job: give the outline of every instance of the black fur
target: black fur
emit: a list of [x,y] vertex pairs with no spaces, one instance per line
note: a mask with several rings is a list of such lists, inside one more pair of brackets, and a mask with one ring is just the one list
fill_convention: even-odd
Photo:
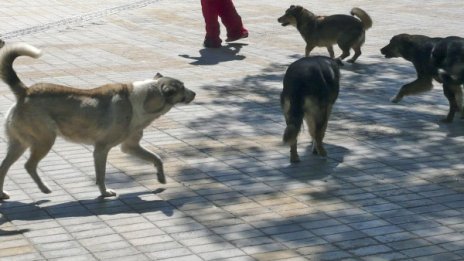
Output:
[[[439,69],[443,67],[449,68],[446,61],[451,61],[451,57],[455,52],[450,51],[449,47],[454,45],[456,39],[463,39],[458,37],[451,37],[443,38],[437,37],[433,38],[422,35],[399,34],[394,36],[387,45],[380,50],[383,55],[387,58],[401,57],[413,63],[416,70],[417,76],[416,80],[402,86],[397,94],[391,100],[396,103],[402,100],[403,96],[412,95],[431,90],[434,87],[432,83],[434,79],[443,85],[443,90],[445,95],[449,102],[449,111],[446,118],[442,121],[449,122],[453,120],[455,113],[461,106],[460,96],[462,96],[462,92],[457,81],[453,80],[451,76],[438,73]],[[435,55],[432,54],[434,51]]]
[[454,79],[455,82],[464,83],[464,38],[459,37],[455,36],[451,36],[445,38],[437,44],[435,46],[432,51],[432,62],[435,67],[441,69],[439,72],[440,76],[446,75]]
[[[339,67],[336,61],[327,57],[319,56],[301,58],[290,65],[287,70],[283,82],[283,89],[280,99],[287,125],[283,137],[283,141],[291,146],[291,162],[298,161],[298,156],[296,150],[296,140],[305,116],[315,147],[314,152],[319,154],[325,157],[325,152],[322,146],[322,141],[330,112],[332,106],[335,102],[338,96],[339,90],[339,82],[340,76]],[[305,102],[310,98],[313,102],[313,106],[305,106]],[[313,124],[313,129],[310,124]],[[314,110],[309,111],[310,108]]]

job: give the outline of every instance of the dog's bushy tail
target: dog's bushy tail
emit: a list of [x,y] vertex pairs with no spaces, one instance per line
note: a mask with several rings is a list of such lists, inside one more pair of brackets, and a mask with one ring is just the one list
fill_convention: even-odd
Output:
[[35,47],[31,45],[24,43],[18,43],[14,44],[5,44],[0,50],[0,76],[3,81],[7,84],[15,95],[18,100],[25,98],[27,88],[23,82],[19,79],[13,67],[13,63],[16,58],[20,56],[28,56],[33,58],[37,58],[41,55],[41,51]]
[[284,131],[283,140],[284,143],[287,144],[291,145],[296,143],[297,137],[300,131],[301,127],[301,121],[300,125],[294,124],[288,124]]
[[372,27],[373,23],[373,22],[371,18],[365,11],[360,8],[355,7],[350,11],[351,15],[358,17],[361,21],[363,25],[364,30],[366,30]]
[[303,101],[302,97],[295,97],[290,100],[288,112],[283,112],[286,113],[286,122],[287,126],[285,129],[283,136],[283,142],[290,145],[295,144],[302,125],[304,116]]

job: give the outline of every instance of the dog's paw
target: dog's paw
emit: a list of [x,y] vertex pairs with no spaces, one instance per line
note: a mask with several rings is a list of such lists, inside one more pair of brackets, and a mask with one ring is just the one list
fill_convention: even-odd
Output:
[[319,156],[324,158],[327,157],[327,153],[325,149],[319,149],[317,153]]
[[2,200],[9,199],[10,197],[10,196],[7,192],[3,191],[4,192],[0,192],[0,201]]
[[442,123],[444,123],[448,124],[453,122],[453,119],[451,119],[447,117],[448,118],[444,118],[439,121]]
[[312,154],[315,155],[319,154],[318,153],[318,152],[315,146],[313,146],[312,150]]
[[399,103],[402,99],[403,98],[397,95],[393,97],[389,100],[393,103]]
[[106,197],[113,197],[117,195],[117,194],[114,190],[108,189],[107,190],[103,192],[101,196],[105,198]]
[[355,63],[356,60],[352,59],[348,59],[350,60],[347,60],[347,62],[352,64]]
[[340,66],[344,66],[344,64],[340,58],[336,58],[338,59],[335,59],[336,63]]
[[157,178],[158,182],[162,184],[166,184],[166,178],[164,172],[163,164],[161,163],[156,164],[155,162],[155,167],[157,171]]
[[300,159],[298,155],[291,155],[290,159],[290,163],[296,163],[300,162]]
[[40,189],[43,193],[48,194],[50,194],[52,191],[51,190],[47,185],[43,184],[44,185],[40,187]]
[[167,183],[166,180],[164,173],[160,174],[159,171],[157,175],[158,182],[162,184],[166,184]]

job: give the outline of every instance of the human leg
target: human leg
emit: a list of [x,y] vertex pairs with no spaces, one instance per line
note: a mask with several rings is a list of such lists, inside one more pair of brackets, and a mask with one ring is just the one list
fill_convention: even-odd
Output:
[[243,25],[242,20],[235,7],[232,0],[217,0],[217,2],[221,3],[219,6],[218,13],[221,18],[222,22],[226,28],[227,32],[227,37],[226,42],[229,42],[248,37],[248,32]]
[[205,23],[205,27],[206,33],[204,41],[204,46],[207,47],[217,48],[221,46],[220,31],[220,25],[218,21],[218,11],[221,1],[213,0],[201,0],[202,11]]

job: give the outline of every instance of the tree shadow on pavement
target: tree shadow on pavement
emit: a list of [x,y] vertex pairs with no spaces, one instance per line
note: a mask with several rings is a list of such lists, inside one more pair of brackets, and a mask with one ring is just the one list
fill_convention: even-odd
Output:
[[[226,218],[213,222],[201,222],[205,214],[200,210],[191,214],[203,226],[219,233],[236,247],[254,247],[263,251],[290,249],[296,253],[317,259],[337,259],[376,256],[389,260],[407,258],[414,253],[401,247],[403,241],[427,249],[440,248],[444,257],[456,258],[464,241],[454,242],[438,235],[459,231],[459,227],[450,230],[449,224],[462,224],[464,207],[459,179],[464,169],[460,145],[464,131],[459,120],[445,128],[438,120],[446,113],[447,104],[440,88],[415,96],[406,97],[400,104],[392,104],[389,100],[403,84],[414,80],[415,72],[411,65],[376,60],[367,64],[345,65],[342,69],[341,91],[328,126],[325,142],[329,156],[325,161],[311,155],[307,133],[301,135],[299,145],[302,163],[290,165],[288,148],[279,144],[285,123],[279,105],[282,78],[287,64],[273,63],[257,75],[251,75],[225,83],[202,86],[212,95],[211,104],[207,105],[213,112],[188,125],[192,130],[207,135],[207,139],[221,143],[215,147],[195,147],[214,159],[207,163],[191,163],[187,168],[196,170],[202,176],[194,188],[204,199],[203,208],[218,206],[215,210]],[[238,223],[247,228],[233,234]],[[175,151],[187,159],[189,155]],[[253,238],[247,241],[236,238]],[[446,244],[446,248],[438,245]]]

